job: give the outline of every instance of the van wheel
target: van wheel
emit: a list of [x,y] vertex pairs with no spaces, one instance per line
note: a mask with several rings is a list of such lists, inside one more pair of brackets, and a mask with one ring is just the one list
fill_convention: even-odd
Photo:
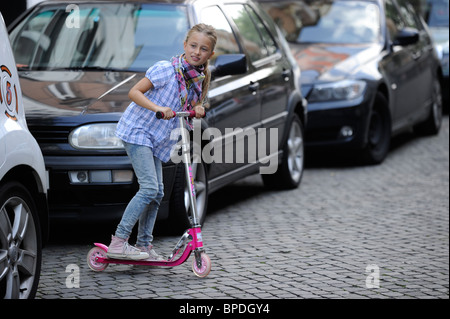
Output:
[[41,235],[36,205],[27,189],[20,183],[11,181],[0,186],[0,298],[5,299],[34,299],[37,289],[40,275],[42,254],[41,239]]
[[302,124],[299,118],[295,113],[291,118],[291,119],[287,138],[283,147],[283,154],[281,162],[278,167],[277,171],[273,174],[261,174],[265,186],[270,188],[287,189],[295,189],[300,183],[302,178],[304,167],[304,146],[303,129]]
[[378,164],[382,162],[386,157],[390,148],[391,130],[391,124],[388,106],[388,103],[384,95],[379,92],[376,95],[373,108],[371,112],[367,137],[367,143],[361,152],[362,162],[369,165]]

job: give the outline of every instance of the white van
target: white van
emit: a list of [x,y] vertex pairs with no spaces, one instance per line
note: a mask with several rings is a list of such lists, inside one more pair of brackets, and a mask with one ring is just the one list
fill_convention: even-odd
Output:
[[35,296],[37,289],[40,275],[42,255],[42,242],[47,238],[48,226],[47,190],[48,185],[43,156],[37,143],[28,130],[23,107],[22,94],[14,58],[10,47],[9,38],[2,15],[0,14],[0,181],[0,299],[29,299]]

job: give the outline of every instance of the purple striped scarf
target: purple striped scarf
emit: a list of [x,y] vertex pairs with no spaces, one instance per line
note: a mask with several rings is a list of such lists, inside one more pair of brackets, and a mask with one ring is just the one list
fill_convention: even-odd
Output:
[[[172,64],[175,70],[176,77],[179,85],[179,89],[180,101],[183,111],[188,111],[193,109],[192,105],[196,105],[199,100],[200,102],[202,91],[202,83],[205,77],[204,72],[204,66],[198,67],[193,66],[188,63],[185,58],[183,53],[183,55],[174,57],[172,59]],[[193,90],[192,100],[188,102],[188,96],[189,90]]]

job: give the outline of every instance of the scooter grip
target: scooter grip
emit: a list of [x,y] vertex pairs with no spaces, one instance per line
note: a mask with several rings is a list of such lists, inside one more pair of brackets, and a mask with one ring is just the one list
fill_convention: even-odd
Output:
[[159,119],[163,119],[164,117],[164,116],[163,112],[157,111],[156,114],[156,118]]
[[[156,118],[159,119],[163,119],[164,117],[164,113],[160,111],[157,111],[156,114]],[[173,113],[174,117],[176,116],[176,112],[174,110]]]
[[[159,111],[157,112],[156,113],[156,118],[159,119],[163,119],[164,117],[164,113]],[[195,118],[196,112],[193,110],[189,111],[190,114],[189,117],[193,118],[194,116]],[[173,112],[174,116],[176,116],[176,112],[174,110]],[[206,115],[206,113],[204,113],[203,117],[207,116]]]

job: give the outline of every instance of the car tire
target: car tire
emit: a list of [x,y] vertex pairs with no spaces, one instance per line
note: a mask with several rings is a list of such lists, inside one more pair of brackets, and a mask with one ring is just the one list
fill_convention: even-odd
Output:
[[[185,171],[185,166],[182,162],[177,165],[175,178],[170,201],[169,212],[169,219],[168,224],[171,229],[177,232],[179,232],[191,227],[192,211],[190,206],[189,195],[190,189],[186,182]],[[201,154],[195,156],[195,161],[191,164],[193,173],[196,197],[196,202],[198,214],[198,224],[203,225],[206,217],[208,200],[208,184],[207,169],[206,165],[201,158]]]
[[35,297],[39,281],[41,268],[42,252],[41,234],[37,209],[32,197],[27,189],[22,184],[13,181],[9,181],[4,184],[0,185],[0,297],[3,299],[31,299]]
[[281,162],[277,170],[274,174],[261,174],[265,186],[270,188],[283,189],[292,189],[297,188],[301,181],[303,175],[304,165],[304,133],[302,124],[299,117],[294,113],[289,124],[289,129],[287,138],[283,147],[283,153]]
[[432,103],[429,114],[426,120],[420,124],[416,125],[414,129],[419,133],[425,135],[434,135],[439,133],[442,124],[443,110],[443,106],[441,88],[441,84],[436,77],[433,83],[433,92]]
[[370,116],[367,134],[367,141],[365,146],[361,152],[361,159],[363,164],[371,165],[378,164],[384,161],[389,151],[391,138],[391,123],[387,99],[385,97],[381,92],[377,92],[372,110]]

